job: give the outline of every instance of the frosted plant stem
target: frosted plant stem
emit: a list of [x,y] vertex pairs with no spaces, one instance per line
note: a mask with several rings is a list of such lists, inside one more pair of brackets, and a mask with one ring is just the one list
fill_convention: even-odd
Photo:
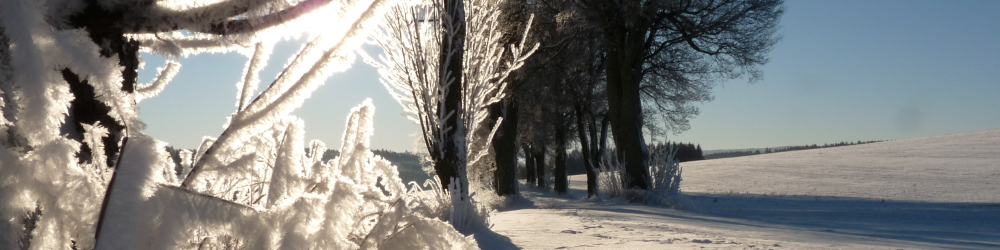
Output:
[[[244,128],[241,126],[230,125],[226,129],[215,142],[210,145],[192,167],[189,173],[182,183],[180,187],[189,189],[192,181],[200,174],[201,170],[209,159],[214,159],[216,150],[219,145],[227,143],[233,134],[235,129]],[[305,51],[310,50],[319,43],[321,37],[317,37],[305,46],[296,56],[292,64],[285,68],[273,82],[259,95],[243,109],[242,109],[234,116],[234,120],[244,120],[239,118],[244,116],[249,113],[248,109],[253,106],[263,102],[264,93],[270,92],[277,87],[278,83],[284,81],[288,76],[290,70],[297,68],[301,58],[305,57]],[[328,58],[328,54],[325,53],[321,60]],[[321,62],[316,62],[315,66]]]
[[[129,125],[126,123],[123,130],[123,136],[118,154],[117,153],[118,158],[115,163],[114,171],[106,189],[103,198],[98,218],[95,234],[95,242],[100,239],[100,233],[104,222],[112,191],[118,175],[122,160],[125,155],[125,151],[129,137]],[[125,122],[124,118],[122,121]]]
[[181,64],[173,60],[168,60],[163,68],[158,68],[156,77],[152,82],[138,86],[135,92],[135,102],[139,102],[145,99],[150,98],[159,94],[178,72]]
[[[246,122],[250,123],[260,120],[281,111],[275,111],[279,105],[283,104],[286,99],[294,99],[291,96],[301,91],[312,91],[307,89],[307,85],[315,81],[320,81],[320,79],[316,79],[335,57],[334,54],[343,51],[347,41],[360,33],[363,23],[373,16],[377,9],[376,7],[381,4],[382,0],[374,0],[360,16],[359,18],[352,23],[351,27],[338,42],[324,52],[318,61],[314,63],[310,69],[305,75],[301,76],[297,82],[273,101],[265,105],[260,111],[252,113],[245,112],[239,112],[234,118],[234,123],[238,122],[242,123]],[[217,140],[207,149],[205,153],[192,168],[190,173],[180,186],[189,189],[192,181],[200,174],[202,170],[209,160],[215,160],[215,153],[219,146],[229,144],[233,135],[238,131],[232,129],[241,129],[246,127],[245,125],[238,127],[234,124],[229,126]],[[261,99],[262,94],[246,107],[255,106]],[[266,92],[276,85],[272,83]],[[319,41],[319,36],[313,42]],[[282,77],[274,81],[278,82]],[[281,113],[292,112],[290,110]]]
[[265,52],[266,49],[263,43],[257,43],[255,46],[255,51],[252,57],[248,63],[240,93],[239,101],[237,104],[237,111],[239,112],[245,109],[249,101],[250,97],[256,89],[256,85],[259,80],[259,72],[263,69],[266,64],[269,52]]

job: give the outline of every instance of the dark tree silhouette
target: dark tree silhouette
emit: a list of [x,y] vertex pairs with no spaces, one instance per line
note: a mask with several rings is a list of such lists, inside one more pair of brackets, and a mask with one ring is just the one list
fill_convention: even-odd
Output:
[[525,171],[526,185],[530,186],[534,186],[537,178],[534,176],[536,175],[534,154],[532,152],[531,145],[526,143],[522,145],[524,155],[525,167]]
[[440,143],[442,143],[441,152],[431,153],[437,158],[434,162],[434,167],[443,187],[449,187],[453,178],[459,178],[459,165],[463,163],[463,153],[456,139],[463,132],[458,129],[463,125],[461,120],[462,88],[462,78],[463,44],[465,40],[464,0],[445,0],[443,18],[453,20],[442,22],[442,29],[445,33],[442,37],[439,64],[443,66],[440,72],[439,79],[447,79],[443,82],[452,82],[446,88],[447,93],[440,109],[444,114],[452,114],[444,120],[444,126],[451,129],[451,133],[442,133]]
[[[490,109],[491,120],[495,121],[502,117],[503,121],[496,133],[494,138],[493,147],[495,157],[496,171],[494,175],[494,185],[499,196],[518,194],[516,177],[518,147],[517,149],[518,102],[513,95],[494,105]],[[527,19],[526,0],[508,0],[503,3],[501,11],[503,13],[501,22],[505,29],[501,38],[501,44],[516,44],[520,43]],[[510,94],[521,85],[523,81],[516,70],[508,79],[508,85],[504,91]],[[508,57],[504,57],[505,62],[512,59]]]
[[[761,77],[758,66],[767,62],[766,55],[779,38],[774,35],[778,21],[784,10],[782,0],[703,0],[669,1],[663,0],[637,1],[579,0],[602,32],[607,58],[606,69],[609,112],[615,144],[630,180],[629,188],[648,188],[649,173],[643,162],[645,155],[642,136],[643,116],[643,97],[656,96],[649,102],[655,104],[670,126],[686,127],[686,119],[696,111],[682,105],[690,101],[703,101],[717,78],[733,78],[749,75],[752,81]],[[660,94],[674,98],[659,99]]]

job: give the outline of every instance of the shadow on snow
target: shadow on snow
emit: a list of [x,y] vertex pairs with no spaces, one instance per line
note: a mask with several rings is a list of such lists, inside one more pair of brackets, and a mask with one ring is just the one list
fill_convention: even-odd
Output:
[[895,240],[930,245],[944,244],[949,248],[1000,248],[1000,203],[953,203],[879,200],[856,198],[804,196],[738,195],[688,193],[683,195],[691,199],[695,208],[685,213],[673,213],[668,211],[644,209],[639,206],[594,206],[590,209],[630,214],[660,216],[680,219],[754,227],[768,227],[810,231],[863,237],[875,240]]

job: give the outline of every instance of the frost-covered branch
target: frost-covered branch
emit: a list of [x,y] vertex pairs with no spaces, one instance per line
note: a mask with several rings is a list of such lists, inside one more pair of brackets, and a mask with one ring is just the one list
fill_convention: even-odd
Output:
[[[223,134],[207,149],[202,157],[198,159],[192,168],[191,172],[182,183],[182,187],[188,188],[195,179],[201,174],[201,170],[209,164],[218,164],[217,151],[224,151],[242,144],[246,139],[246,135],[256,134],[266,128],[279,117],[287,115],[296,108],[318,87],[324,83],[325,77],[336,71],[346,70],[352,57],[353,49],[363,42],[365,32],[364,28],[370,19],[380,13],[381,0],[375,0],[361,6],[357,6],[355,11],[350,13],[356,18],[342,34],[332,34],[335,38],[329,47],[318,52],[316,48],[329,42],[324,40],[326,35],[321,35],[312,41],[297,55],[295,60],[278,76],[276,80],[245,108],[234,115]],[[312,65],[306,70],[299,64]]]
[[[437,147],[442,132],[453,128],[445,128],[442,121],[454,114],[440,110],[445,98],[450,81],[442,81],[437,77],[440,42],[443,38],[438,28],[430,23],[441,19],[441,2],[430,2],[412,6],[396,6],[374,37],[386,53],[376,60],[369,57],[365,60],[379,68],[382,82],[413,120],[420,124],[423,131],[425,144],[433,158],[440,151]],[[468,34],[464,48],[465,57],[461,81],[463,100],[462,109],[463,131],[470,133],[489,116],[484,108],[504,97],[502,90],[510,73],[521,66],[523,62],[538,46],[526,50],[524,44],[511,45],[510,54],[506,54],[503,45],[498,42],[500,37],[497,19],[499,15],[495,10],[500,1],[480,0],[471,2],[466,7],[466,24],[473,32]],[[505,65],[500,65],[502,56],[514,57]],[[451,63],[445,59],[442,63]]]
[[181,65],[178,62],[170,60],[165,63],[165,66],[157,69],[157,74],[152,82],[142,85],[137,87],[135,99],[137,103],[142,100],[150,98],[159,94],[178,72]]
[[262,43],[257,43],[252,57],[247,63],[244,73],[245,76],[241,82],[237,84],[239,95],[237,105],[237,111],[242,111],[249,103],[252,94],[254,93],[259,82],[259,73],[264,67],[269,57],[269,49]]
[[[364,60],[378,68],[381,76],[380,80],[412,120],[421,126],[425,146],[433,161],[442,185],[452,190],[453,200],[452,207],[453,225],[462,229],[463,212],[473,207],[467,204],[470,178],[478,182],[484,174],[491,171],[483,164],[477,164],[486,154],[493,134],[484,134],[481,127],[489,116],[487,107],[503,98],[507,75],[521,66],[522,62],[538,47],[526,48],[524,44],[511,45],[508,52],[500,42],[501,30],[498,23],[500,0],[477,0],[467,1],[433,0],[395,6],[373,37],[386,53],[375,59],[367,56]],[[448,7],[465,6],[459,12]],[[458,154],[458,160],[452,160],[452,154]],[[484,129],[495,132],[498,127]],[[504,63],[503,57],[513,58]],[[458,38],[461,44],[452,43]]]
[[79,15],[69,17],[72,27],[91,27],[91,32],[102,33],[157,33],[184,30],[219,35],[227,35],[252,33],[289,22],[329,4],[332,0],[305,0],[289,5],[286,1],[274,0],[228,0],[201,6],[193,6],[189,3],[180,1],[161,3],[145,1],[124,2],[120,1],[107,2],[93,11],[105,12],[105,15],[84,17]]

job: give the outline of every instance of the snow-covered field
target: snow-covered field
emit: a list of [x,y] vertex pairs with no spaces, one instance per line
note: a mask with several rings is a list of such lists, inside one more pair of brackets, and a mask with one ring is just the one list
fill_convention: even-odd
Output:
[[477,235],[483,249],[787,249],[1000,249],[1000,129],[939,136],[891,141],[869,144],[684,163],[682,190],[687,208],[677,209],[604,201],[582,200],[586,189],[584,176],[571,176],[571,194],[553,195],[545,191],[521,187],[526,198],[492,216],[494,234]]

